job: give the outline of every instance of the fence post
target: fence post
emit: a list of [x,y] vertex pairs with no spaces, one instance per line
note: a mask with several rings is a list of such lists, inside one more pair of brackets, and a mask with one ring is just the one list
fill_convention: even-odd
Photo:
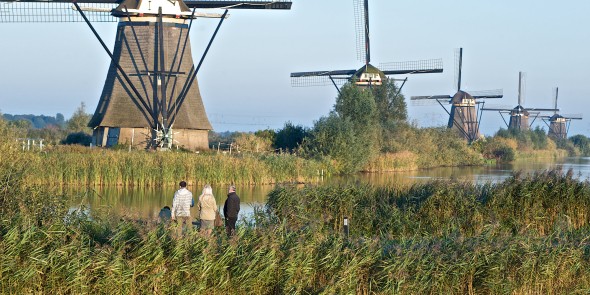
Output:
[[348,217],[345,216],[343,220],[344,227],[343,225],[345,237],[347,240],[349,236],[349,228]]

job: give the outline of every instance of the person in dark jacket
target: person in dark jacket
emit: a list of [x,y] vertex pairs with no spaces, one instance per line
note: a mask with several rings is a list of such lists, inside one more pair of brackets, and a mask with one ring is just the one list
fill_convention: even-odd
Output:
[[235,227],[240,209],[240,200],[238,196],[235,191],[236,189],[234,185],[230,185],[228,190],[228,194],[224,206],[223,211],[226,222],[225,221],[226,230],[228,237],[233,235],[235,232]]

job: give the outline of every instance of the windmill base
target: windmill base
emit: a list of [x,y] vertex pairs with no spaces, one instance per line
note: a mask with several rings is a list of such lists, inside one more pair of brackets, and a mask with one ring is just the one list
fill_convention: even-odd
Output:
[[[100,147],[112,147],[118,145],[129,146],[135,149],[151,149],[156,148],[154,139],[155,137],[155,132],[148,128],[124,128],[100,126],[94,129],[92,140],[92,145]],[[204,150],[209,149],[208,134],[208,130],[174,129],[174,148],[181,148],[193,151]]]

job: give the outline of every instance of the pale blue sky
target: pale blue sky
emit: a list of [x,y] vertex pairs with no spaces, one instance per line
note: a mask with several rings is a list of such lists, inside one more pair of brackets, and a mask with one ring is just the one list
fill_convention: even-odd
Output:
[[[489,101],[488,105],[516,106],[519,70],[528,73],[525,106],[552,107],[552,88],[559,86],[561,114],[583,114],[586,120],[572,122],[570,135],[581,133],[590,136],[590,85],[586,82],[590,65],[590,1],[502,0],[489,1],[457,0],[450,1],[430,0],[397,1],[370,0],[372,63],[438,58],[443,58],[445,72],[441,74],[411,75],[403,91],[405,96],[454,93],[454,48],[464,47],[463,88],[469,90],[504,89],[504,99]],[[247,131],[267,128],[278,129],[287,121],[308,126],[331,110],[337,93],[332,86],[299,88],[291,87],[289,73],[298,71],[356,69],[362,65],[356,58],[353,0],[293,0],[293,9],[289,11],[233,11],[222,27],[198,77],[205,106],[215,131],[236,130]],[[28,24],[0,24],[0,110],[5,113],[21,114],[26,113],[54,115],[60,111],[68,118],[82,101],[86,103],[88,112],[93,112],[102,89],[109,63],[108,57],[84,23],[53,24],[32,23]],[[416,106],[408,102],[410,119],[422,126],[445,125],[448,117],[439,105]],[[199,19],[192,34],[194,59],[198,60],[217,22],[211,19]],[[484,113],[481,129],[484,134],[490,135],[504,125],[498,113]],[[97,24],[98,31],[112,49],[116,23]]]

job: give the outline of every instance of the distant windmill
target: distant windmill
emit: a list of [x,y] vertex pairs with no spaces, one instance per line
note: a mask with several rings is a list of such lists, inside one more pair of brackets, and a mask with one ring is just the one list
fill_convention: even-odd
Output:
[[567,139],[567,135],[571,124],[571,120],[582,120],[582,114],[570,115],[560,115],[557,107],[558,95],[558,88],[555,88],[554,93],[554,102],[556,110],[552,116],[543,116],[542,118],[545,123],[549,128],[548,135],[549,136],[556,139]]
[[[509,130],[529,130],[532,125],[542,112],[558,112],[559,110],[555,108],[554,109],[546,108],[524,108],[525,86],[525,74],[519,71],[519,80],[518,101],[518,105],[513,108],[482,108],[483,111],[498,111],[502,117]],[[510,114],[509,122],[507,124],[503,114]],[[530,116],[534,116],[533,120],[529,125],[529,120]]]
[[[355,17],[357,33],[357,51],[358,59],[365,63],[360,69],[340,70],[333,70],[306,72],[299,72],[291,73],[292,83],[293,86],[323,86],[332,83],[339,92],[339,85],[347,81],[354,80],[357,85],[367,87],[382,85],[385,78],[390,75],[432,73],[440,73],[443,71],[441,59],[405,62],[385,63],[378,68],[370,64],[371,60],[370,50],[369,25],[369,17],[368,0],[354,0],[355,8]],[[398,91],[402,91],[403,83]],[[405,84],[406,79],[402,80]]]
[[[411,100],[423,100],[428,99],[436,100],[447,113],[449,115],[448,128],[456,129],[462,136],[470,142],[472,142],[479,138],[479,129],[480,123],[478,120],[478,114],[480,111],[479,105],[484,103],[476,100],[495,98],[503,98],[502,90],[482,91],[469,93],[461,89],[462,73],[462,56],[463,51],[461,47],[457,53],[458,55],[456,69],[457,91],[453,96],[449,95],[415,96],[411,97]],[[448,103],[452,104],[450,112],[444,107],[443,103]]]
[[[0,22],[86,22],[112,60],[97,108],[89,124],[93,129],[93,143],[98,146],[108,146],[118,144],[127,144],[149,148],[169,149],[174,144],[192,150],[208,148],[208,132],[212,128],[205,112],[196,77],[204,59],[229,9],[290,9],[292,2],[284,0],[223,1],[169,0],[80,0],[76,1],[58,0],[0,0]],[[193,20],[197,18],[220,18],[219,23],[196,68],[193,62],[189,37]],[[118,22],[115,44],[112,53],[91,24],[91,20],[102,22]],[[197,13],[195,9],[206,9],[211,8],[225,9],[224,14],[206,13]]]

